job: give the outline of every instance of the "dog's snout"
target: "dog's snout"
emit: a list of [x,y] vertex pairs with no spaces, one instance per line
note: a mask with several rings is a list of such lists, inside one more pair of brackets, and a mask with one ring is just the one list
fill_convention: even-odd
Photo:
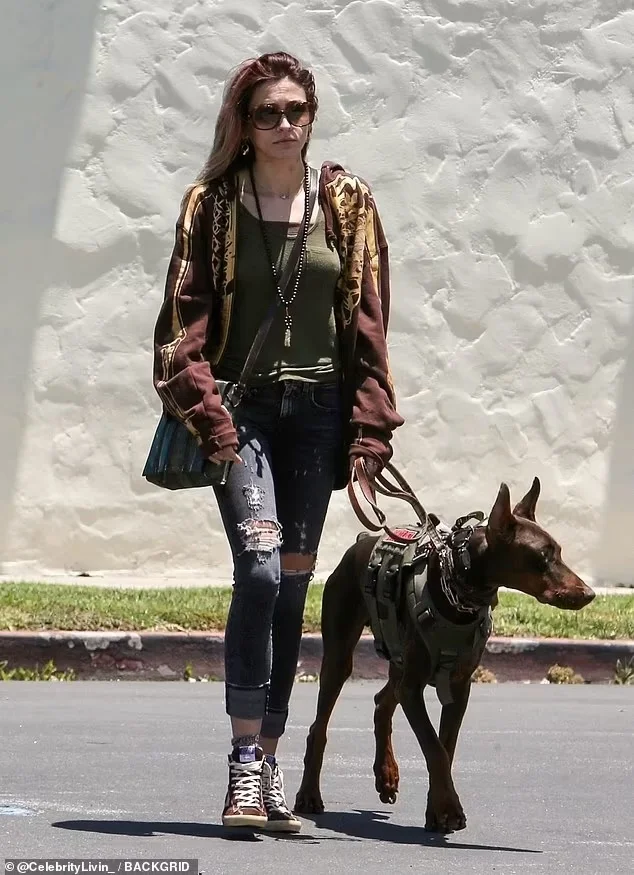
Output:
[[583,589],[582,598],[582,602],[581,606],[584,607],[594,600],[596,594],[591,588],[584,584]]
[[552,603],[556,606],[564,609],[575,610],[579,610],[587,606],[595,597],[595,592],[580,579],[578,577],[574,584],[566,587],[556,593]]
[[579,608],[585,607],[587,605],[595,598],[595,592],[580,578],[576,577],[572,588],[571,595]]

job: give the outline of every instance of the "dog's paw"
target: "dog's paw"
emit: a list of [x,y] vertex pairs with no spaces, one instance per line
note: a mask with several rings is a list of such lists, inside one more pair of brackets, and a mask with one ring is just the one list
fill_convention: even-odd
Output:
[[375,788],[380,797],[380,801],[385,804],[395,804],[398,793],[399,779],[398,768],[392,769],[382,769],[380,773],[376,775]]
[[466,816],[462,809],[453,811],[432,812],[428,811],[426,815],[425,829],[428,831],[443,834],[449,834],[453,832],[462,830],[466,828]]
[[435,802],[428,800],[428,804],[426,815],[425,830],[432,832],[447,834],[467,828],[466,827],[466,816],[457,796],[451,798]]
[[293,812],[300,814],[323,814],[325,809],[323,801],[320,793],[318,789],[314,790],[300,788],[296,796]]

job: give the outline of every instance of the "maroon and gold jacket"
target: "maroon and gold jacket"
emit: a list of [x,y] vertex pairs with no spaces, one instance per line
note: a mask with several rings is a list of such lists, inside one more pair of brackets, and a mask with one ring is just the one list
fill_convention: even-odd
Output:
[[[227,446],[237,447],[237,435],[230,416],[222,404],[213,374],[223,355],[229,333],[235,285],[237,193],[233,178],[223,178],[192,188],[185,197],[176,227],[175,244],[167,275],[165,295],[155,328],[154,384],[166,410],[186,424],[208,456]],[[340,348],[344,418],[347,427],[337,488],[344,487],[348,476],[348,454],[370,455],[384,464],[391,458],[391,434],[404,421],[395,409],[395,396],[389,369],[386,339],[390,297],[387,244],[373,197],[367,184],[338,165],[327,163],[322,166],[319,200],[325,215],[327,243],[340,254],[342,268],[335,295],[334,311]]]

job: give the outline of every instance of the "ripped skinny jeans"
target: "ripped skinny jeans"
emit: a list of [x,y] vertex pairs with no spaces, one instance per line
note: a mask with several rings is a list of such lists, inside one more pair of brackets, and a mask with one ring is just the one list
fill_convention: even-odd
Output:
[[225,676],[226,710],[231,717],[263,720],[261,736],[277,739],[284,733],[301,644],[304,605],[312,571],[286,571],[281,568],[281,556],[292,554],[311,556],[314,563],[332,490],[342,438],[340,385],[288,380],[249,389],[235,413],[240,455],[245,464],[233,464],[226,485],[215,489],[222,520],[231,548],[234,567],[233,592],[225,631]]

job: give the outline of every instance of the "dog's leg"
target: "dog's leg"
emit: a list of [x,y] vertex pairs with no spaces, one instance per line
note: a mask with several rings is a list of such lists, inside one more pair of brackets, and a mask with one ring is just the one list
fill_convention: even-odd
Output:
[[449,759],[450,767],[453,762],[457,740],[465,712],[468,704],[471,688],[470,675],[465,680],[457,684],[452,684],[451,690],[454,701],[442,707],[439,731],[439,737]]
[[345,638],[340,638],[336,643],[336,650],[332,649],[327,653],[326,642],[324,638],[324,653],[320,672],[319,689],[316,718],[308,733],[302,780],[296,796],[294,810],[299,813],[323,813],[324,807],[320,789],[320,778],[324,752],[327,740],[327,726],[335,704],[345,682],[352,672],[354,649],[363,630],[365,616],[349,629]]
[[425,828],[435,832],[448,833],[466,828],[466,818],[452,780],[450,759],[436,732],[427,712],[423,696],[419,667],[424,657],[417,656],[417,648],[410,644],[405,653],[404,671],[399,691],[399,700],[405,714],[417,738],[426,761],[429,775],[429,790],[427,804]]
[[394,804],[398,793],[399,775],[398,766],[394,756],[392,745],[392,718],[398,703],[397,689],[398,685],[396,674],[400,675],[400,670],[390,663],[388,683],[375,695],[374,730],[376,751],[373,769],[375,777],[375,786],[382,803]]
[[343,686],[352,671],[354,650],[367,620],[365,605],[358,578],[355,548],[350,548],[325,585],[322,606],[322,626],[323,654],[319,682],[319,691],[316,718],[309,731],[304,762],[304,770],[300,787],[296,796],[294,810],[299,813],[323,813],[324,807],[320,789],[320,777],[327,737],[327,727],[332,711]]

